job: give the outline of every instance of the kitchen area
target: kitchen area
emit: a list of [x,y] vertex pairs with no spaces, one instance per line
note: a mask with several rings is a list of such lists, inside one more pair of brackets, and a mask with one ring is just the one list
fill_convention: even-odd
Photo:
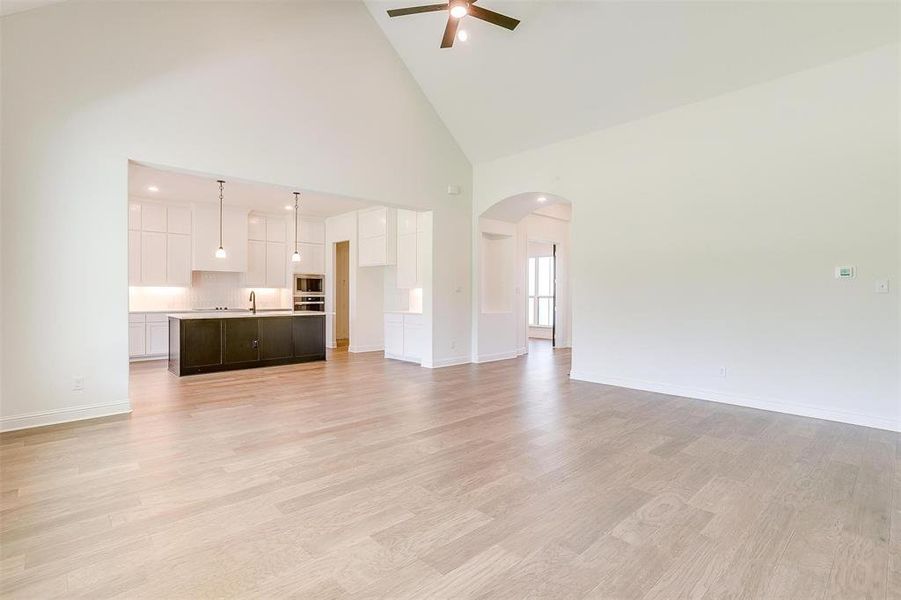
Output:
[[386,357],[422,363],[429,337],[423,325],[423,286],[431,254],[431,213],[370,205],[364,201],[238,181],[229,181],[131,163],[129,168],[128,253],[129,290],[128,343],[130,362],[156,361],[178,376],[209,372],[325,360],[327,348],[337,347],[336,324],[347,323],[349,352],[383,351]]

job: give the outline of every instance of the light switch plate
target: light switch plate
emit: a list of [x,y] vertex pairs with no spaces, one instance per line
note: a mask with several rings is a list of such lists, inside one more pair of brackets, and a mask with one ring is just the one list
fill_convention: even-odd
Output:
[[876,293],[885,294],[889,293],[889,279],[881,279],[876,281]]

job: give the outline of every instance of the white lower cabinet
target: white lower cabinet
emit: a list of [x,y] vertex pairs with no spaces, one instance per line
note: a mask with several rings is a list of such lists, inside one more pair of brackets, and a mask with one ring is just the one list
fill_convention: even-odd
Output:
[[129,358],[135,357],[144,356],[146,352],[146,342],[145,329],[146,325],[143,323],[129,323],[129,336],[128,340],[129,346]]
[[423,318],[421,314],[415,313],[384,313],[384,339],[385,357],[419,363],[422,359],[424,338]]
[[168,332],[169,323],[167,315],[163,313],[129,313],[129,358],[134,360],[157,358],[166,358],[168,354],[169,337]]

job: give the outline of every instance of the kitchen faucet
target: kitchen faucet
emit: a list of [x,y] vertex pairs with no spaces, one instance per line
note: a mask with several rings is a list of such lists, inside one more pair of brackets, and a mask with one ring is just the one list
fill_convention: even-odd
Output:
[[249,300],[250,300],[252,304],[251,311],[255,315],[257,311],[256,306],[256,299],[255,292],[253,289],[250,293],[250,297]]

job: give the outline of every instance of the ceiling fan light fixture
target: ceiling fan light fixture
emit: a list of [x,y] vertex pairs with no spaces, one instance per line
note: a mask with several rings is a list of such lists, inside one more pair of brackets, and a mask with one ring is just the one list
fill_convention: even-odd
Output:
[[455,18],[461,18],[468,14],[468,3],[462,0],[458,0],[450,3],[450,15]]

